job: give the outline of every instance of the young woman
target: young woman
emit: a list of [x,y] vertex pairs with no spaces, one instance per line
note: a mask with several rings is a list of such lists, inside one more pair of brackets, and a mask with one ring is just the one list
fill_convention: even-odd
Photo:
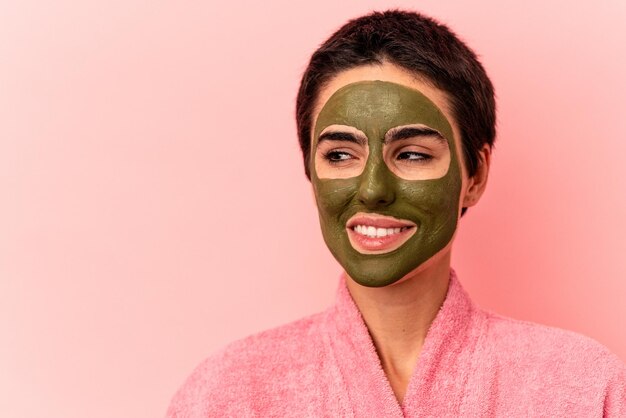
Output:
[[449,263],[456,227],[465,210],[478,202],[486,186],[495,131],[495,104],[492,85],[474,53],[446,27],[420,14],[395,11],[373,14],[348,22],[314,53],[302,79],[297,104],[298,131],[307,175],[312,182],[325,243],[344,269],[335,306],[327,311],[234,343],[200,365],[177,394],[169,410],[170,417],[231,416],[347,416],[371,417],[432,416],[626,416],[626,367],[602,346],[577,334],[501,317],[481,310],[467,296]]

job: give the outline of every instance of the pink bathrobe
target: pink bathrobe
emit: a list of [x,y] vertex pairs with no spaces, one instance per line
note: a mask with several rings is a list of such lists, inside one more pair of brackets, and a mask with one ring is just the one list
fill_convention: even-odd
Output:
[[367,328],[343,281],[339,287],[336,304],[325,312],[235,342],[200,364],[175,396],[168,411],[168,417],[481,417],[626,417],[626,368],[620,360],[597,342],[575,333],[506,318],[484,311],[473,304],[453,273],[446,299],[429,330],[402,404],[398,403],[383,370]]

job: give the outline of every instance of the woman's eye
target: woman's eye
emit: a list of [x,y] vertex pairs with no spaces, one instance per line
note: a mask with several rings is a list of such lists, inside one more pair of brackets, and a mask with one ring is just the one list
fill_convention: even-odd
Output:
[[405,151],[400,153],[399,153],[397,157],[398,160],[421,161],[426,161],[432,159],[432,156],[423,153],[412,151]]
[[349,160],[353,158],[353,156],[347,152],[341,151],[331,151],[324,155],[325,159],[331,162],[339,162]]

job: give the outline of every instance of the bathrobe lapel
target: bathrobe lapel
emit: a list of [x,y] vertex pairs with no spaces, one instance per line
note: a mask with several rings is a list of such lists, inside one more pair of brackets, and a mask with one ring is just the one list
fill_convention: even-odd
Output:
[[410,380],[402,406],[398,403],[383,369],[371,337],[360,313],[349,293],[343,279],[339,287],[335,308],[330,311],[327,325],[329,345],[339,368],[347,398],[356,417],[453,416],[464,410],[463,403],[468,378],[474,366],[473,355],[476,344],[482,332],[484,321],[459,283],[456,275],[452,272],[447,296],[428,332],[419,358]]

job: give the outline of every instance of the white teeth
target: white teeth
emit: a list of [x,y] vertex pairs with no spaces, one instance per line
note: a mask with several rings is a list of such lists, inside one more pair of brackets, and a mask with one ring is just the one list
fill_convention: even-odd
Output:
[[394,234],[397,234],[408,229],[409,227],[384,228],[378,228],[371,226],[361,225],[357,225],[353,227],[354,231],[362,235],[367,236],[371,238],[379,238]]

